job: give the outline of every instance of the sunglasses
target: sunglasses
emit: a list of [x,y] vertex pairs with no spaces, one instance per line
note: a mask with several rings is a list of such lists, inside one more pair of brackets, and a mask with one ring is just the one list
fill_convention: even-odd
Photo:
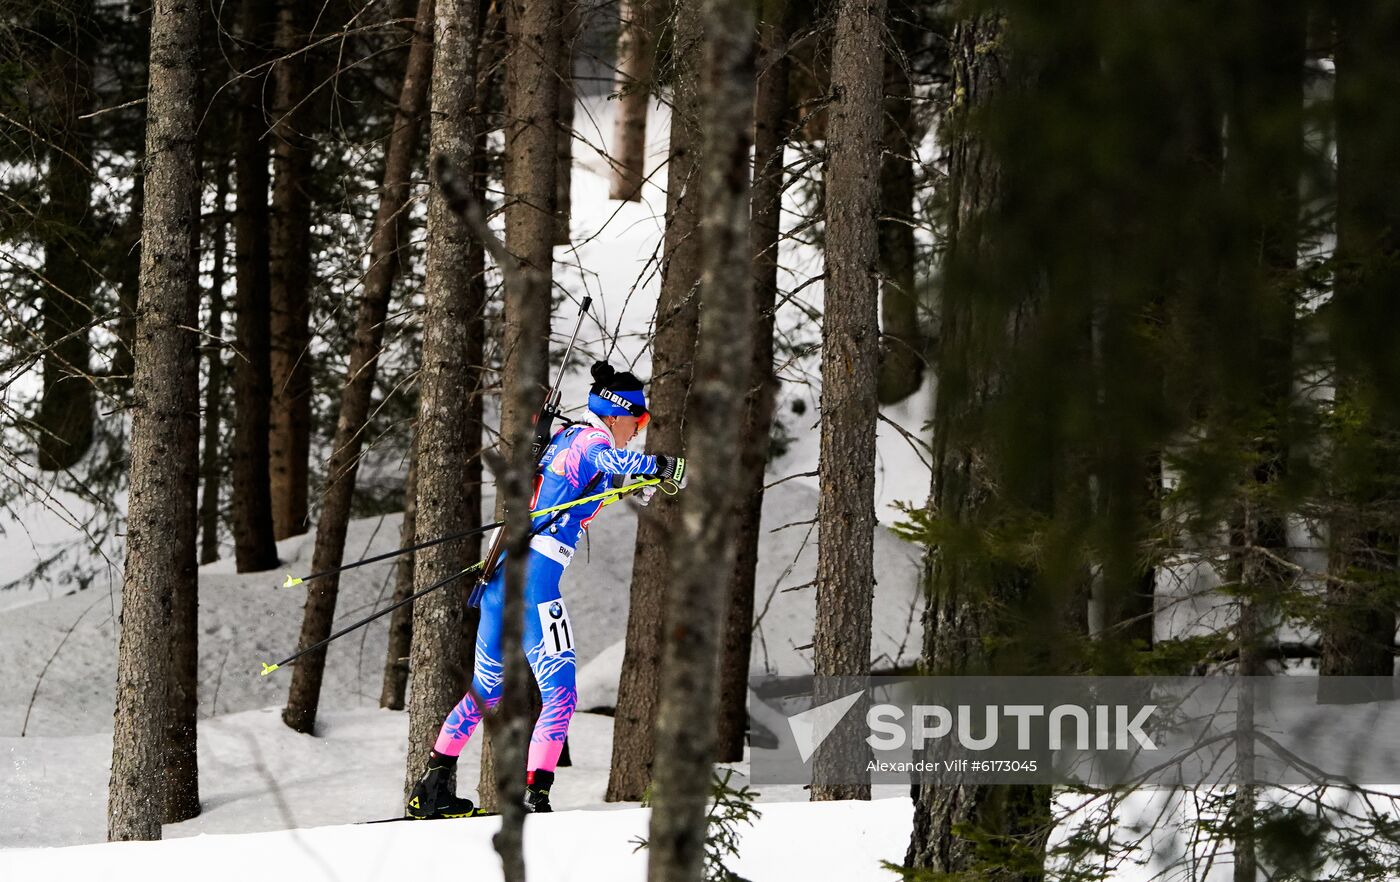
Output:
[[637,418],[637,430],[640,431],[646,428],[650,421],[650,415],[649,411],[643,411]]

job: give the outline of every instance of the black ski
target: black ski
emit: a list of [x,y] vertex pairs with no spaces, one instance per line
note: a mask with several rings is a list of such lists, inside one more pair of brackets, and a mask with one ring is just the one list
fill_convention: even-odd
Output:
[[496,817],[500,814],[496,812],[477,812],[471,815],[459,818],[443,817],[438,817],[418,819],[406,816],[387,818],[356,822],[358,824],[375,824],[405,821],[416,821],[423,820],[427,821],[450,820],[459,820],[486,817]]

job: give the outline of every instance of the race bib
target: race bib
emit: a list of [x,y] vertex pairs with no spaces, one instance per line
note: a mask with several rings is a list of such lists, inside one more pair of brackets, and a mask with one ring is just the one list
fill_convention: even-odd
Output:
[[537,611],[540,621],[543,638],[543,649],[546,656],[554,657],[573,650],[573,640],[570,620],[562,599],[557,599],[537,604]]

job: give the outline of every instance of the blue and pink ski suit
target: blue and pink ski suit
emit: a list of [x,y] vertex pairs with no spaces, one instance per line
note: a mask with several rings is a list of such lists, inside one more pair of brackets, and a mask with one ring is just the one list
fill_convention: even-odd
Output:
[[[565,510],[531,541],[524,594],[525,616],[522,644],[541,692],[543,708],[532,732],[527,769],[553,771],[558,761],[570,721],[577,704],[575,636],[558,584],[588,526],[605,501],[601,500]],[[557,432],[542,457],[532,510],[555,506],[604,490],[611,477],[654,474],[658,468],[656,457],[617,448],[609,429],[579,422]],[[504,671],[501,646],[501,627],[505,565],[501,564],[487,584],[481,597],[473,686],[444,721],[434,747],[439,754],[458,757],[487,709],[500,701]],[[473,693],[485,703],[485,709],[473,699]]]

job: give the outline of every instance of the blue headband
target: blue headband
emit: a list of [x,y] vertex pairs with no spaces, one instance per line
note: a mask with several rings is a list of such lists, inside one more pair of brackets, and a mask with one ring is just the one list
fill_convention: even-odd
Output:
[[[638,416],[647,409],[643,391],[639,389],[621,391],[602,389],[602,394],[590,393],[588,400],[588,410],[601,417],[608,416]],[[639,412],[633,410],[639,408]]]

